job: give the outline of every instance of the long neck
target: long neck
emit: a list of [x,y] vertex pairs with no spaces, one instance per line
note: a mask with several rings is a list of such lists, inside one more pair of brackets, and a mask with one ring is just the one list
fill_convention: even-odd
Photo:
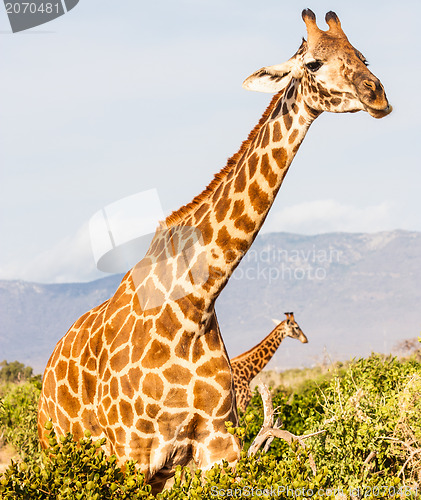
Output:
[[[160,252],[163,245],[172,246],[173,233],[181,230],[192,227],[199,239],[192,256],[200,262],[200,274],[204,280],[191,278],[192,286],[183,285],[185,289],[205,300],[205,308],[209,309],[227,282],[234,270],[253,242],[264,221],[294,157],[311,123],[318,116],[302,100],[300,81],[292,79],[288,87],[283,91],[275,96],[259,122],[242,145],[239,152],[229,159],[225,168],[217,174],[209,186],[190,203],[169,216],[162,225],[162,230],[166,235],[167,243],[163,244],[157,239],[150,252],[156,254]],[[167,244],[170,233],[171,245]],[[203,273],[203,262],[206,268]]]
[[248,351],[231,360],[231,362],[234,366],[237,362],[242,368],[242,374],[246,373],[249,381],[250,381],[265,367],[273,356],[279,346],[284,338],[284,330],[282,324],[277,326],[274,330],[257,345]]

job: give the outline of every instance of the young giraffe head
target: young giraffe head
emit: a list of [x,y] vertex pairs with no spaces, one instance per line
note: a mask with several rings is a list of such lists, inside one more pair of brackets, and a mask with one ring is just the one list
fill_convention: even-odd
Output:
[[287,319],[281,322],[279,320],[273,319],[274,323],[279,326],[279,332],[283,339],[287,336],[299,340],[303,343],[309,343],[307,338],[299,326],[295,321],[293,312],[285,312]]
[[296,54],[285,63],[262,68],[247,78],[243,84],[244,88],[257,91],[275,93],[285,88],[293,78],[301,81],[303,97],[308,107],[318,113],[323,111],[338,112],[355,112],[365,109],[372,117],[381,118],[392,112],[392,108],[389,104],[383,87],[380,81],[369,71],[365,57],[355,48],[351,45],[342,29],[338,16],[333,12],[327,12],[325,19],[329,27],[326,32],[318,28],[315,15],[309,8],[302,12],[303,19],[306,25],[308,37],[302,43]]

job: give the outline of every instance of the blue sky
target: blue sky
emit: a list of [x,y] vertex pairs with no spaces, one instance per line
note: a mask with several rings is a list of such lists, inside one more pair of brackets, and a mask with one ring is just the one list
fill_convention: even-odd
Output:
[[319,26],[325,30],[324,15],[329,10],[336,11],[351,42],[368,58],[372,72],[382,81],[395,112],[382,120],[375,120],[366,113],[336,115],[324,113],[311,128],[285,180],[263,230],[312,234],[335,231],[368,232],[397,229],[421,231],[421,180],[418,137],[419,133],[420,98],[416,98],[420,78],[418,21],[421,11],[419,2],[318,1],[304,4],[267,0],[258,3],[247,1],[114,2],[94,0],[81,0],[73,10],[50,23],[25,32],[12,34],[4,8],[0,8],[1,79],[0,170],[0,279],[23,279],[43,282],[84,281],[105,275],[95,269],[87,229],[88,221],[100,208],[141,191],[156,188],[165,214],[185,203],[202,190],[239,147],[266,107],[271,96],[242,90],[241,82],[259,67],[284,62],[295,52],[306,33],[300,10],[309,6],[316,14]]

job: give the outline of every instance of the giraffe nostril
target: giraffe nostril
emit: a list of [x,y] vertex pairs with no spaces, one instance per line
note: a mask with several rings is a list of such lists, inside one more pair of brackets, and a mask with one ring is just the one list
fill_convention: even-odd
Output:
[[376,91],[376,89],[377,87],[375,82],[371,80],[364,80],[363,83],[366,87],[374,91]]

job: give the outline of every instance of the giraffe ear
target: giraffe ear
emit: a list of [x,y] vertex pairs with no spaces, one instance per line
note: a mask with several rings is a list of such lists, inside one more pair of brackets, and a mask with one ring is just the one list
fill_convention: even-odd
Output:
[[243,82],[243,88],[249,90],[270,93],[276,93],[284,89],[288,85],[292,78],[300,78],[302,75],[302,66],[298,64],[298,60],[294,57],[284,63],[277,65],[262,68],[251,75]]

